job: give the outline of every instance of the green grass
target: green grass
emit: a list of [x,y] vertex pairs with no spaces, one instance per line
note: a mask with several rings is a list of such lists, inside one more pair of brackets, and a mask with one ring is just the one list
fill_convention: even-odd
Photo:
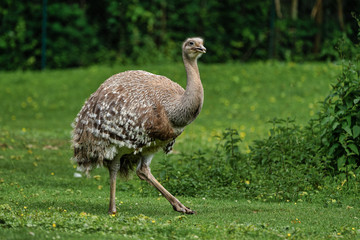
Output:
[[[120,208],[121,212],[115,216],[109,216],[104,213],[105,208],[103,204],[106,199],[103,193],[96,193],[100,197],[92,198],[93,193],[77,196],[67,192],[63,197],[55,197],[56,202],[62,202],[64,206],[60,207],[56,203],[54,207],[48,202],[42,203],[43,207],[36,205],[17,206],[17,210],[5,211],[14,217],[5,220],[12,224],[12,228],[6,228],[2,229],[7,236],[22,237],[30,237],[31,232],[35,234],[37,238],[42,237],[48,239],[53,236],[59,236],[63,238],[92,239],[103,235],[110,239],[131,237],[137,239],[148,239],[152,237],[159,239],[177,238],[182,239],[233,239],[243,238],[264,239],[294,238],[303,239],[315,239],[336,237],[340,236],[349,238],[358,236],[358,211],[353,208],[339,207],[322,208],[322,206],[296,203],[265,203],[235,200],[221,200],[182,198],[186,203],[196,207],[198,214],[191,216],[180,215],[172,212],[165,199],[150,198],[146,197],[140,198],[132,196],[124,196]],[[77,203],[71,207],[73,202]]]
[[[201,197],[193,198],[177,196],[186,205],[197,211],[198,215],[186,216],[174,212],[165,199],[157,195],[154,190],[149,194],[151,187],[143,184],[135,177],[131,181],[118,183],[118,215],[107,216],[109,188],[107,170],[96,169],[90,178],[74,178],[75,169],[70,160],[72,153],[70,147],[70,125],[87,97],[108,77],[114,73],[138,67],[108,67],[97,66],[89,68],[57,71],[0,73],[0,224],[0,239],[96,239],[103,238],[168,239],[283,239],[360,238],[360,206],[338,201],[326,195],[327,204],[317,204],[309,202],[264,202],[246,199],[233,199],[225,195],[215,199]],[[175,152],[191,152],[215,146],[219,134],[228,126],[237,129],[243,139],[244,151],[253,140],[267,136],[269,127],[266,122],[276,117],[293,117],[301,124],[305,124],[320,109],[318,102],[324,99],[341,68],[331,63],[268,63],[209,65],[199,65],[205,90],[205,101],[203,110],[198,119],[187,128],[175,146]],[[185,86],[185,75],[182,64],[140,67],[146,70],[167,76]],[[158,153],[152,164],[155,174],[158,161],[166,156]]]

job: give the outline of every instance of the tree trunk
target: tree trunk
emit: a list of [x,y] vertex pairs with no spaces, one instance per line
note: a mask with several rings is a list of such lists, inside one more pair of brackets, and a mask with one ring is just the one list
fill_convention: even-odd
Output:
[[337,0],[338,12],[338,18],[341,31],[344,31],[345,30],[344,23],[343,8],[342,0]]
[[291,9],[291,16],[292,20],[297,20],[298,14],[298,0],[292,0]]
[[276,12],[278,18],[282,18],[281,7],[281,5],[280,0],[275,0],[275,4]]
[[315,18],[315,22],[317,27],[317,31],[315,36],[314,43],[313,53],[318,54],[320,51],[321,47],[322,33],[323,15],[323,1],[321,0],[317,0],[312,10],[311,17],[314,18]]

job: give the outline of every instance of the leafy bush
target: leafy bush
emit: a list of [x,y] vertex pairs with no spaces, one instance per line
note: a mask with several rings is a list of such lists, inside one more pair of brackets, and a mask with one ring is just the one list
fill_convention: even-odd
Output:
[[325,100],[322,111],[319,116],[321,131],[321,138],[323,145],[323,151],[333,160],[332,165],[340,171],[347,171],[351,169],[357,169],[360,165],[359,157],[360,135],[360,71],[359,67],[351,63],[348,64],[343,71],[337,82],[333,87],[333,91]]
[[273,126],[270,130],[270,135],[267,139],[255,141],[253,146],[250,147],[251,151],[248,157],[256,167],[256,173],[253,178],[259,183],[258,186],[264,193],[269,194],[266,189],[272,189],[273,197],[279,199],[297,199],[300,193],[315,191],[324,184],[324,177],[326,174],[326,160],[317,154],[318,146],[316,133],[312,131],[311,127],[302,129],[291,120],[274,119],[272,122]]
[[313,141],[307,141],[312,138],[306,130],[302,130],[291,121],[274,120],[271,135],[268,139],[256,141],[249,154],[243,154],[240,150],[241,141],[238,132],[233,129],[226,129],[220,138],[218,146],[216,150],[200,151],[194,154],[182,154],[178,156],[172,156],[168,159],[162,160],[158,175],[161,182],[173,193],[177,195],[221,197],[225,195],[232,197],[247,197],[265,200],[297,200],[305,197],[311,192],[315,192],[324,185],[325,168],[324,163],[325,159],[319,159],[315,153],[317,149],[313,147]]
[[[90,25],[85,14],[85,10],[80,8],[78,4],[56,3],[50,3],[47,8],[47,13],[48,17],[47,24],[47,66],[50,68],[62,68],[89,65],[98,61],[98,57],[102,49],[99,44],[95,29]],[[41,13],[42,7],[40,3],[29,3],[31,2],[18,3],[11,1],[3,1],[0,5],[0,14],[1,18],[0,27],[0,61],[1,69],[5,70],[20,69],[39,69],[41,56]]]
[[41,15],[37,14],[41,11],[41,6],[27,2],[18,3],[11,1],[1,1],[0,6],[0,63],[0,68],[4,70],[17,69],[32,69],[40,60],[40,48],[41,40],[39,36],[41,36]]
[[[321,111],[318,116],[319,126],[319,130],[322,144],[321,149],[323,154],[327,155],[331,162],[331,166],[341,173],[345,174],[347,181],[349,177],[356,177],[360,172],[359,148],[360,144],[360,67],[359,62],[360,58],[359,45],[355,45],[343,42],[338,49],[341,56],[346,52],[345,56],[352,57],[353,61],[347,63],[343,59],[343,70],[335,85],[332,86],[332,91],[325,100]],[[360,30],[360,20],[354,15],[353,16],[357,21]],[[347,50],[356,48],[356,53],[351,53]]]
[[53,68],[62,68],[86,65],[97,61],[97,55],[93,53],[99,52],[97,36],[95,34],[95,30],[90,26],[85,15],[85,11],[76,4],[55,3],[48,6],[48,23],[47,60],[48,67]]

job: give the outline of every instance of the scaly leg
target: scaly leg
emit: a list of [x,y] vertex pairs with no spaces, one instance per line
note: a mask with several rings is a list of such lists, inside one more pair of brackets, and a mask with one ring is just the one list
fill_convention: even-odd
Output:
[[116,196],[116,182],[117,174],[120,168],[120,159],[116,158],[112,160],[108,166],[110,178],[110,198],[108,214],[115,214],[116,212],[116,204],[115,200]]
[[145,180],[156,188],[170,203],[173,207],[174,210],[180,212],[188,214],[193,214],[196,212],[186,207],[177,199],[160,184],[151,173],[149,165],[150,165],[153,155],[151,155],[146,157],[141,160],[140,161],[136,171],[137,174],[140,179]]

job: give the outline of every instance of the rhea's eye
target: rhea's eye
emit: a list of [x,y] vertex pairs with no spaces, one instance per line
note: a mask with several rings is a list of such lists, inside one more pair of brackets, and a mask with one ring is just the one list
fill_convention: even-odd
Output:
[[190,41],[189,44],[191,46],[195,45],[194,44],[194,42]]

